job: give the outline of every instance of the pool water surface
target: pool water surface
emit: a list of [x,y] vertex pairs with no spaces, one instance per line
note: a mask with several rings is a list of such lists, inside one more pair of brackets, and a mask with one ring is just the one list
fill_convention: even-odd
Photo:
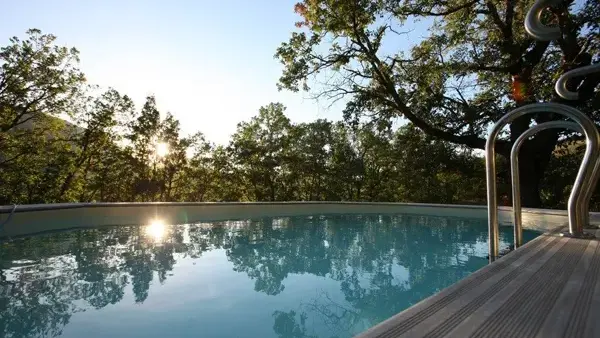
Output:
[[[71,231],[18,239],[0,244],[0,337],[7,337],[244,337],[345,338],[357,334],[469,275],[487,264],[487,222],[483,219],[458,218],[397,214],[393,215],[320,215],[174,225],[164,225],[158,219],[145,226],[123,226]],[[512,227],[501,227],[501,249],[512,242]],[[524,241],[537,237],[538,232],[524,231]]]

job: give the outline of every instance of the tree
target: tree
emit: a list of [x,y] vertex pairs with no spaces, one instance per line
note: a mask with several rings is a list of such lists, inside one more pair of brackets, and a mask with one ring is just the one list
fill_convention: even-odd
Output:
[[136,174],[135,185],[132,191],[132,200],[138,195],[142,197],[142,200],[154,200],[160,188],[158,180],[156,176],[156,167],[159,163],[160,159],[156,151],[156,147],[159,142],[158,135],[161,125],[160,113],[156,106],[156,101],[154,96],[148,96],[138,116],[133,120],[129,122],[129,131],[127,138],[132,144],[132,153],[135,160]]
[[193,201],[205,201],[218,196],[214,192],[216,181],[217,172],[213,168],[213,145],[207,141],[202,133],[199,132],[182,140],[180,143],[185,148],[187,163],[183,168],[181,189],[181,193],[176,198],[176,200]]
[[88,173],[88,179],[82,191],[85,195],[80,196],[80,201],[106,201],[110,202],[131,201],[135,199],[135,194],[132,199],[132,190],[136,182],[135,174],[137,169],[135,158],[132,156],[131,149],[127,148],[124,149],[117,144],[110,144],[104,148],[101,158],[94,164],[92,171]]
[[85,98],[75,115],[75,122],[79,126],[73,140],[75,146],[72,155],[68,160],[69,169],[62,181],[58,195],[56,200],[67,201],[86,200],[86,193],[82,191],[86,187],[80,187],[77,195],[68,197],[65,196],[72,187],[77,175],[81,174],[80,181],[82,185],[86,184],[93,168],[111,146],[121,141],[120,135],[116,131],[120,119],[126,116],[133,116],[133,102],[129,97],[123,96],[114,89],[110,89],[97,98],[90,97]]
[[[54,189],[64,167],[58,158],[65,159],[68,152],[62,139],[69,137],[71,127],[55,117],[72,113],[73,102],[77,99],[81,85],[86,81],[83,75],[78,69],[78,50],[55,45],[56,36],[43,33],[36,29],[27,30],[27,38],[22,40],[16,37],[11,38],[9,45],[0,48],[0,183],[3,187],[3,195],[0,199],[4,203],[10,201],[30,203],[54,200]],[[52,152],[55,156],[48,156],[48,152]]]
[[272,103],[259,109],[259,114],[248,122],[239,123],[236,133],[232,137],[231,146],[236,162],[242,169],[242,174],[251,187],[252,193],[258,201],[265,200],[276,201],[282,187],[281,176],[281,168],[284,158],[283,150],[287,145],[290,128],[290,120],[284,115],[285,107],[280,103]]
[[286,196],[288,200],[325,200],[327,197],[326,192],[329,187],[328,181],[329,167],[329,162],[332,138],[332,122],[323,119],[319,119],[313,122],[297,124],[292,126],[289,138],[288,145],[285,150],[285,161],[283,167],[284,175],[284,179],[287,190]]
[[393,153],[392,157],[396,163],[398,194],[395,199],[404,201],[452,204],[452,203],[471,204],[482,204],[485,200],[485,181],[480,178],[484,175],[484,166],[483,159],[473,156],[471,151],[461,149],[447,142],[443,142],[425,134],[412,124],[408,124],[395,132],[393,142]]
[[353,147],[352,140],[353,136],[352,131],[340,121],[333,126],[333,137],[331,149],[331,165],[330,163],[331,176],[329,192],[329,199],[336,200],[344,200],[351,201],[360,199],[360,189],[358,179],[363,169],[355,147]]
[[233,150],[227,148],[223,146],[216,146],[210,155],[212,176],[212,193],[211,200],[222,201],[245,201],[254,200],[246,194],[246,190],[245,186],[246,182],[242,169],[237,166],[234,162],[236,160],[234,156]]
[[165,118],[161,123],[159,134],[156,143],[161,143],[165,145],[167,154],[162,157],[157,159],[162,164],[162,176],[156,178],[160,183],[160,201],[172,201],[172,194],[177,195],[178,185],[181,175],[187,163],[187,150],[192,140],[180,139],[180,123],[172,114],[168,113]]
[[[534,1],[462,0],[457,1],[401,0],[368,1],[305,0],[295,5],[295,11],[303,18],[296,24],[300,29],[277,49],[276,56],[285,67],[278,84],[280,89],[312,91],[316,96],[334,100],[347,98],[345,118],[358,120],[367,112],[375,113],[375,119],[384,124],[397,116],[406,118],[422,131],[436,138],[474,149],[484,149],[486,129],[495,121],[515,107],[529,103],[543,101],[564,102],[554,94],[553,85],[557,76],[571,69],[587,65],[599,57],[600,47],[599,21],[600,5],[596,0],[586,0],[577,12],[573,0],[565,0],[547,13],[548,19],[557,22],[562,32],[562,38],[555,42],[536,41],[525,33],[523,26],[524,16]],[[547,167],[558,138],[558,132],[552,130],[539,134],[524,146],[520,156],[523,204],[532,207],[541,206],[540,181]],[[596,86],[600,81],[600,77],[591,75],[568,83],[571,89],[579,89],[580,99],[566,104],[574,105],[593,117],[597,116],[600,100]],[[505,157],[509,155],[511,143],[534,121],[538,123],[558,117],[541,114],[522,118],[512,123],[507,137],[497,143],[497,151]],[[406,51],[397,49],[415,20],[430,23],[429,35]],[[325,72],[329,78],[311,90],[312,80]]]
[[70,144],[63,139],[71,135],[72,128],[68,127],[64,121],[53,117],[41,116],[36,121],[29,124],[27,129],[19,128],[0,136],[4,136],[4,146],[0,153],[0,161],[4,161],[0,166],[0,190],[2,194],[0,198],[1,203],[35,203],[54,202],[57,194],[58,184],[61,176],[67,168],[66,163],[69,159],[71,154]]
[[32,29],[27,31],[28,38],[24,40],[14,37],[10,39],[11,44],[0,49],[0,130],[3,134],[28,121],[37,119],[46,115],[57,116],[61,114],[69,113],[72,101],[77,95],[80,86],[86,79],[77,67],[79,60],[79,53],[75,48],[59,47],[54,44],[56,37],[48,34],[43,34],[40,30]]

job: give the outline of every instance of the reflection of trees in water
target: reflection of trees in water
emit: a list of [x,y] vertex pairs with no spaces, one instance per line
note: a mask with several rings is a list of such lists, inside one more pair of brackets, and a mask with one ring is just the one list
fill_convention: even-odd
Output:
[[327,292],[321,292],[320,296],[312,298],[309,302],[301,304],[302,314],[311,313],[321,320],[328,329],[335,337],[346,336],[351,336],[354,329],[357,325],[364,324],[366,320],[360,310],[352,307],[348,304],[343,304],[332,299]]
[[[298,317],[295,311],[292,310],[288,312],[279,311],[275,311],[273,315],[274,321],[273,329],[277,336],[281,338],[318,338],[314,335],[310,335],[307,333],[306,322],[307,317],[305,313],[301,313]],[[297,317],[299,318],[297,323]]]
[[[317,297],[296,309],[300,314],[311,313],[322,320],[334,335],[349,336],[364,328],[375,324],[404,309],[467,275],[485,264],[484,252],[476,252],[476,242],[485,242],[486,236],[480,224],[474,224],[468,221],[456,219],[428,218],[413,216],[402,216],[384,220],[380,223],[377,219],[367,218],[365,227],[340,219],[334,219],[325,227],[319,228],[326,233],[314,237],[329,244],[319,246],[308,261],[300,256],[284,270],[290,273],[301,273],[306,272],[318,275],[325,274],[339,282],[347,304],[336,302],[326,296]],[[325,258],[331,266],[331,270],[321,271],[312,264]],[[408,270],[408,280],[401,279],[392,270],[401,266]],[[267,254],[255,253],[255,256],[263,258],[261,264],[269,266],[264,260]],[[287,317],[301,327],[297,317]],[[274,279],[282,280],[277,274]]]
[[0,284],[0,336],[6,337],[35,336],[57,336],[68,322],[73,313],[91,308],[99,309],[122,300],[127,285],[131,283],[136,302],[141,302],[146,299],[150,285],[155,273],[161,283],[165,280],[167,272],[172,270],[175,262],[174,247],[185,246],[178,235],[185,229],[174,226],[164,243],[153,243],[143,236],[141,227],[116,227],[90,230],[75,231],[31,238],[2,244],[0,248],[0,262],[4,277]]
[[[376,323],[418,301],[485,264],[483,253],[476,253],[475,244],[486,240],[485,229],[467,220],[402,215],[358,217],[342,216],[302,218],[265,219],[241,222],[221,222],[169,227],[163,239],[158,242],[145,235],[143,227],[118,227],[75,231],[24,239],[0,245],[0,332],[4,337],[58,335],[74,312],[92,308],[98,309],[121,301],[129,283],[136,302],[143,302],[149,295],[150,285],[155,278],[161,283],[165,283],[179,256],[197,258],[204,252],[217,248],[224,249],[234,271],[242,272],[255,281],[255,291],[276,295],[284,291],[284,280],[290,274],[310,274],[340,281],[340,289],[348,304],[337,304],[327,297],[305,304],[301,312],[277,311],[274,316],[276,334],[288,337],[312,337],[305,327],[306,311],[320,315],[337,331],[346,331],[366,318],[369,323]],[[392,272],[401,266],[408,270],[408,280],[400,279]]]

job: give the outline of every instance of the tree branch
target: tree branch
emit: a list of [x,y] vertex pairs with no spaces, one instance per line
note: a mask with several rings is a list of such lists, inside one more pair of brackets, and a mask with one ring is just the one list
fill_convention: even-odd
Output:
[[430,10],[420,10],[413,8],[409,9],[406,11],[393,10],[392,12],[396,15],[400,15],[403,16],[407,15],[434,16],[446,16],[455,13],[459,11],[477,4],[480,0],[473,0],[461,5],[455,7],[449,8],[445,10],[437,12]]
[[507,40],[511,37],[511,30],[507,28],[507,24],[504,22],[502,20],[495,5],[489,0],[487,0],[486,3],[487,9],[488,7],[488,12],[492,19],[492,20],[496,25],[502,33],[506,41]]
[[[352,28],[356,39],[352,41],[358,45],[364,54],[368,57],[368,61],[378,78],[380,83],[386,90],[388,94],[392,97],[393,101],[388,101],[397,110],[417,127],[427,134],[440,139],[478,149],[485,149],[486,140],[476,135],[456,135],[450,132],[436,128],[417,116],[406,104],[399,95],[392,80],[383,72],[382,61],[376,56],[376,51],[372,49],[372,45],[365,33],[360,31],[356,20],[356,15],[352,16]],[[510,148],[505,141],[497,141],[496,146],[498,152],[507,155],[510,153]]]
[[513,32],[512,29],[514,14],[515,0],[506,0],[505,3],[506,8],[505,19],[506,27],[508,35],[509,33],[509,37],[512,41],[513,36]]

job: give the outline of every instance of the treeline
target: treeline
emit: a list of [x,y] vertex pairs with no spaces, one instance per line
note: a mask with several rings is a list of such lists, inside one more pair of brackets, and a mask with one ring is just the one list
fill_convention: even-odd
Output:
[[[46,118],[36,122],[33,128],[19,129],[8,135],[16,141],[2,167],[2,203],[38,203],[106,201],[280,201],[293,200],[422,201],[446,203],[481,203],[483,198],[483,162],[468,151],[461,151],[448,144],[429,139],[411,125],[404,126],[397,130],[380,132],[367,126],[354,129],[341,122],[319,120],[309,123],[293,124],[284,114],[284,106],[276,103],[260,108],[258,115],[246,122],[240,123],[228,146],[216,146],[205,140],[201,133],[186,137],[180,136],[180,123],[169,113],[162,120],[153,97],[148,97],[140,112],[135,110],[131,101],[114,90],[110,90],[96,99],[90,109],[75,113],[76,119],[85,122],[80,129],[65,124],[63,120]],[[44,135],[50,129],[51,137]]]
[[[285,107],[279,103],[272,103],[260,108],[256,116],[240,124],[227,146],[211,144],[200,132],[187,136],[182,135],[179,121],[171,114],[158,111],[154,97],[148,97],[142,107],[137,108],[128,96],[112,88],[102,92],[86,83],[85,76],[78,68],[78,50],[56,46],[54,37],[32,29],[25,40],[14,38],[0,52],[0,204],[15,204],[104,201],[286,201],[292,200],[381,201],[485,204],[484,162],[481,157],[467,148],[427,136],[409,123],[397,129],[390,128],[389,124],[336,122],[321,119],[308,123],[292,123],[285,115]],[[569,188],[576,170],[569,169],[568,174],[558,169],[546,184],[544,200],[550,207],[563,207],[566,200],[564,190]],[[565,162],[576,169],[578,154],[571,154],[552,161],[564,168]],[[501,188],[505,194],[508,187],[502,183]]]

